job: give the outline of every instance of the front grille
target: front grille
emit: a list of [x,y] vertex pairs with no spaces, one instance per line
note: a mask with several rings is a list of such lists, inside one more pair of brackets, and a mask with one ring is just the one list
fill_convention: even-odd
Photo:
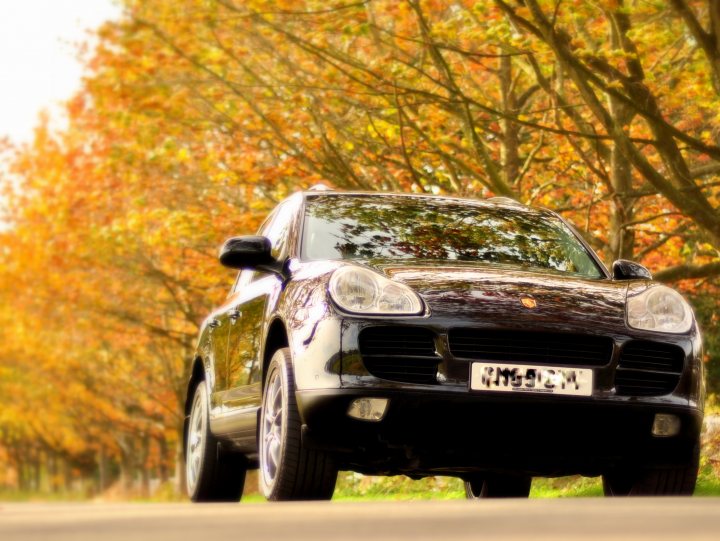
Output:
[[370,374],[383,379],[400,382],[426,384],[433,384],[437,383],[438,364],[441,360],[436,353],[434,338],[434,333],[427,329],[412,327],[384,327],[379,326],[364,328],[359,334],[359,345],[363,363]]
[[671,393],[678,386],[684,363],[684,352],[680,347],[668,344],[645,341],[631,341],[624,346],[620,358],[615,377],[616,394],[623,395],[650,396],[659,396]]
[[612,357],[613,343],[612,338],[587,335],[481,329],[462,328],[450,330],[448,338],[450,350],[455,357],[475,360],[504,361],[512,362],[517,361],[554,365],[602,366],[609,363]]

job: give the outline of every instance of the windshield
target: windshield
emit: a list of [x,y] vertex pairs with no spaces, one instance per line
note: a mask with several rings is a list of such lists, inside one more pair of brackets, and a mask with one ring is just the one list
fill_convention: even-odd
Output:
[[524,208],[498,207],[451,199],[388,195],[313,195],[307,197],[304,225],[302,256],[304,260],[370,260],[374,259],[397,260],[414,259],[455,262],[459,261],[537,269],[574,274],[590,278],[601,278],[603,274],[586,249],[564,223],[553,215]]

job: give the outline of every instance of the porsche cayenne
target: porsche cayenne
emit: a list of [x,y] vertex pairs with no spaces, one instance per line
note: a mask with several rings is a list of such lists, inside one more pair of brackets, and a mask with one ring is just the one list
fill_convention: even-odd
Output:
[[403,194],[310,191],[294,194],[279,205],[255,235],[229,238],[220,251],[220,263],[239,272],[225,302],[207,317],[202,326],[187,391],[185,444],[187,488],[193,501],[238,501],[248,469],[259,468],[260,489],[269,500],[330,499],[340,469],[376,475],[455,476],[464,480],[468,497],[528,497],[533,476],[602,476],[605,495],[692,494],[696,482],[704,396],[701,338],[690,306],[678,292],[657,282],[640,264],[619,260],[608,270],[578,232],[557,213],[502,199],[477,200]]

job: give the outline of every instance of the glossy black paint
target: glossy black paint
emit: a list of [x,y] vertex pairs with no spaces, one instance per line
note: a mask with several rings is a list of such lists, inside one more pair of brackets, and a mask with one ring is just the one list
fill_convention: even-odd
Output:
[[227,239],[221,247],[219,255],[219,260],[222,265],[233,269],[254,268],[260,265],[272,264],[274,260],[271,254],[272,245],[269,239],[263,236],[240,236]]
[[631,261],[620,259],[613,262],[612,271],[613,279],[620,280],[643,279],[648,280],[652,280],[652,275],[648,269],[638,263]]
[[[206,384],[211,398],[211,430],[226,443],[255,460],[257,455],[256,431],[265,365],[277,347],[289,346],[292,356],[305,444],[334,451],[342,467],[368,473],[427,475],[439,472],[460,475],[475,471],[520,471],[536,475],[597,474],[618,465],[638,463],[666,465],[684,461],[699,433],[704,403],[704,387],[701,339],[696,325],[686,334],[669,334],[631,329],[626,323],[625,300],[628,293],[653,285],[635,265],[620,264],[614,279],[578,234],[578,239],[602,271],[599,279],[475,262],[377,259],[353,261],[409,286],[419,294],[427,309],[419,317],[359,316],[343,313],[328,295],[328,282],[333,272],[348,261],[302,261],[303,204],[313,193],[300,193],[283,202],[260,229],[260,237],[269,237],[279,273],[263,264],[242,271],[226,302],[207,318],[201,330],[189,392],[198,384]],[[448,333],[455,328],[491,329],[578,334],[608,337],[613,343],[609,364],[595,368],[595,389],[591,397],[470,392],[468,383],[471,360],[453,356],[448,344]],[[363,363],[357,338],[364,327],[377,326],[422,327],[432,332],[438,360],[438,382],[432,385],[412,384],[381,379],[370,374]],[[624,345],[631,340],[645,340],[677,345],[684,353],[684,369],[678,385],[671,394],[649,397],[621,396],[614,387],[615,371]],[[378,396],[391,399],[387,417],[378,423],[359,422],[345,415],[352,398]],[[684,419],[681,436],[657,439],[649,434],[654,414],[672,412]],[[523,307],[520,297],[535,299],[536,308]],[[505,203],[482,203],[502,209]],[[354,194],[334,195],[342,199]]]
[[[298,398],[305,413],[306,428],[304,436],[308,445],[337,452],[343,459],[343,467],[368,474],[383,475],[405,474],[410,476],[459,475],[476,471],[517,472],[534,476],[599,475],[613,467],[667,467],[688,462],[702,424],[702,411],[687,408],[611,401],[601,405],[594,401],[562,397],[551,400],[539,400],[524,396],[468,396],[467,388],[451,391],[444,389],[389,390],[372,388],[300,392]],[[345,413],[352,399],[367,396],[389,398],[392,404],[381,424],[375,424],[348,419]],[[655,438],[650,435],[654,413],[674,413],[682,418],[682,434],[672,438]]]

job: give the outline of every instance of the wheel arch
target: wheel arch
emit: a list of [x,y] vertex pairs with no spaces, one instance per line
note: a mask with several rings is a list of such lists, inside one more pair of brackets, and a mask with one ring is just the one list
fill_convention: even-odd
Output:
[[203,361],[200,356],[196,356],[192,362],[192,364],[186,392],[186,398],[184,406],[183,437],[183,443],[182,447],[183,459],[186,459],[187,440],[189,420],[190,410],[192,406],[192,402],[197,385],[201,382],[205,380],[205,369]]
[[265,384],[265,376],[271,359],[275,352],[281,348],[289,346],[289,338],[286,326],[280,317],[277,317],[270,322],[264,345],[263,352],[261,380],[263,389]]
[[206,379],[205,372],[205,367],[202,359],[200,356],[196,356],[193,361],[188,382],[184,411],[185,416],[189,415],[192,404],[192,396],[195,388],[200,381],[204,381]]

